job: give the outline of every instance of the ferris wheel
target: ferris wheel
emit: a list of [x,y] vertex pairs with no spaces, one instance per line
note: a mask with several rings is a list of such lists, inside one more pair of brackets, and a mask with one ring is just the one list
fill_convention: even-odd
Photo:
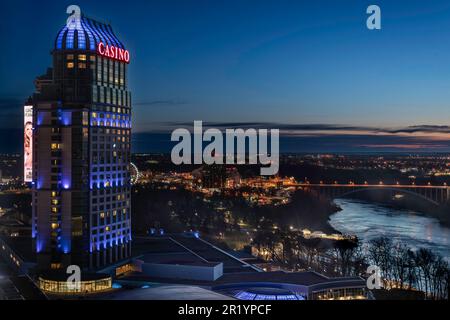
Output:
[[130,162],[130,180],[132,185],[134,185],[137,183],[141,176],[141,174],[138,169],[136,165],[134,163]]

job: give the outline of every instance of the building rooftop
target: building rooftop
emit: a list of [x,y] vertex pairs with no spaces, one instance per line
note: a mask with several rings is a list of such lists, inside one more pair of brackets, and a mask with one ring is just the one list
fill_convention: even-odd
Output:
[[174,235],[168,235],[160,237],[134,237],[133,242],[132,253],[135,258],[143,258],[148,260],[153,259],[161,261],[171,261],[188,262],[212,265],[223,263],[223,270],[224,274],[228,273],[251,272],[257,272],[256,268],[224,251],[201,239],[196,238],[191,235],[183,235],[178,234]]
[[201,286],[212,287],[216,289],[220,289],[228,285],[233,285],[255,283],[269,283],[290,284],[311,287],[315,290],[332,286],[335,287],[361,286],[365,286],[365,281],[361,278],[357,277],[345,278],[329,278],[314,272],[289,272],[277,271],[275,272],[256,272],[225,274],[215,281],[203,281],[183,279],[173,279],[153,277],[146,276],[139,273],[132,273],[123,278],[124,280],[133,281],[144,281],[158,283],[174,283],[188,285],[197,285]]
[[[214,281],[186,279],[176,279],[145,275],[138,272],[130,273],[120,280],[140,282],[144,281],[156,283],[195,285],[210,287],[219,289],[231,285],[258,283],[287,284],[306,286],[314,290],[331,287],[365,286],[365,281],[360,277],[341,278],[330,278],[315,272],[286,272],[282,271],[264,272],[241,260],[234,256],[233,252],[227,252],[206,241],[187,234],[178,234],[158,237],[135,238],[133,252],[135,256],[140,250],[142,254],[139,258],[147,262],[174,264],[212,264],[223,263],[223,276]],[[250,258],[248,254],[243,254],[244,258]]]
[[216,292],[211,291],[206,289],[194,286],[176,285],[167,285],[163,286],[156,286],[148,288],[142,288],[131,290],[122,290],[103,296],[102,299],[113,300],[234,300],[234,299]]
[[94,51],[97,49],[97,45],[101,42],[106,45],[112,46],[123,49],[125,48],[121,41],[117,38],[112,29],[111,25],[99,22],[83,15],[78,19],[74,18],[71,23],[65,25],[59,32],[55,41],[55,50],[89,50]]
[[173,253],[151,253],[145,254],[141,257],[139,259],[146,263],[164,264],[179,265],[206,266],[214,266],[220,263],[210,262],[206,261],[195,255],[189,252],[175,252]]
[[115,300],[234,300],[234,299],[225,295],[202,288],[194,286],[176,285],[156,285],[148,288],[143,288],[131,290],[120,290],[100,297],[100,299]]
[[224,276],[216,281],[217,285],[233,283],[252,282],[262,282],[283,283],[287,283],[308,286],[314,286],[322,284],[339,283],[343,285],[351,285],[355,283],[365,283],[365,281],[359,277],[341,278],[330,278],[315,272],[307,271],[309,272],[289,272],[278,271],[274,272],[266,272],[242,274],[228,274]]
[[142,237],[134,236],[132,244],[132,254],[136,257],[144,254],[151,253],[167,253],[186,252],[186,250],[181,247],[167,237]]
[[237,273],[242,272],[247,273],[252,272],[257,273],[259,270],[251,265],[239,259],[230,253],[225,251],[202,239],[199,239],[191,236],[183,235],[174,235],[170,237],[173,240],[210,262],[223,263],[223,270],[224,274],[233,273]]

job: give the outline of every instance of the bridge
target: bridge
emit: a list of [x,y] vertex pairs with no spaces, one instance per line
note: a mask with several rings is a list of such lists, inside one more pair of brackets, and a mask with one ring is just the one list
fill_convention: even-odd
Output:
[[414,185],[416,184],[407,185],[398,183],[393,185],[380,183],[378,184],[370,184],[366,182],[362,184],[351,183],[345,184],[340,184],[336,182],[332,184],[321,183],[317,184],[306,182],[297,184],[294,186],[317,192],[319,194],[331,198],[345,197],[345,196],[359,192],[375,190],[385,190],[397,194],[405,194],[412,195],[427,201],[437,206],[445,204],[450,201],[450,187],[445,184],[441,186],[437,186],[429,184],[427,185]]

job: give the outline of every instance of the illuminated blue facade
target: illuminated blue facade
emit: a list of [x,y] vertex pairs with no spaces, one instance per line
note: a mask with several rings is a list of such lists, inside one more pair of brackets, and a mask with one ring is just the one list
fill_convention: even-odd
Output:
[[131,181],[130,177],[131,123],[131,95],[127,86],[127,64],[98,54],[96,50],[98,43],[125,49],[124,45],[115,35],[110,25],[82,16],[64,27],[56,35],[53,57],[52,81],[41,85],[33,99],[35,128],[33,202],[33,236],[40,269],[61,268],[74,263],[85,269],[94,270],[125,259],[131,255]]
[[124,45],[122,43],[115,35],[110,25],[104,24],[88,18],[83,16],[78,20],[74,20],[74,24],[67,26],[66,24],[59,32],[55,41],[55,50],[86,50],[95,51],[99,43],[101,42],[107,45],[125,49]]

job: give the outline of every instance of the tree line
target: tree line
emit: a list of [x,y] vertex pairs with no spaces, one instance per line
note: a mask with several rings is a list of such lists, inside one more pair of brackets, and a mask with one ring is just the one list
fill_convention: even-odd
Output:
[[448,299],[450,272],[449,263],[440,255],[427,248],[420,248],[416,250],[407,247],[404,243],[392,241],[390,238],[382,237],[372,240],[364,245],[357,240],[342,240],[334,241],[319,239],[307,239],[290,231],[275,230],[258,232],[253,239],[253,244],[258,256],[279,266],[286,270],[295,271],[312,270],[333,277],[341,276],[346,277],[353,276],[368,277],[367,268],[371,265],[377,266],[380,270],[383,288],[388,290],[393,289],[398,289],[423,292],[426,299]]

